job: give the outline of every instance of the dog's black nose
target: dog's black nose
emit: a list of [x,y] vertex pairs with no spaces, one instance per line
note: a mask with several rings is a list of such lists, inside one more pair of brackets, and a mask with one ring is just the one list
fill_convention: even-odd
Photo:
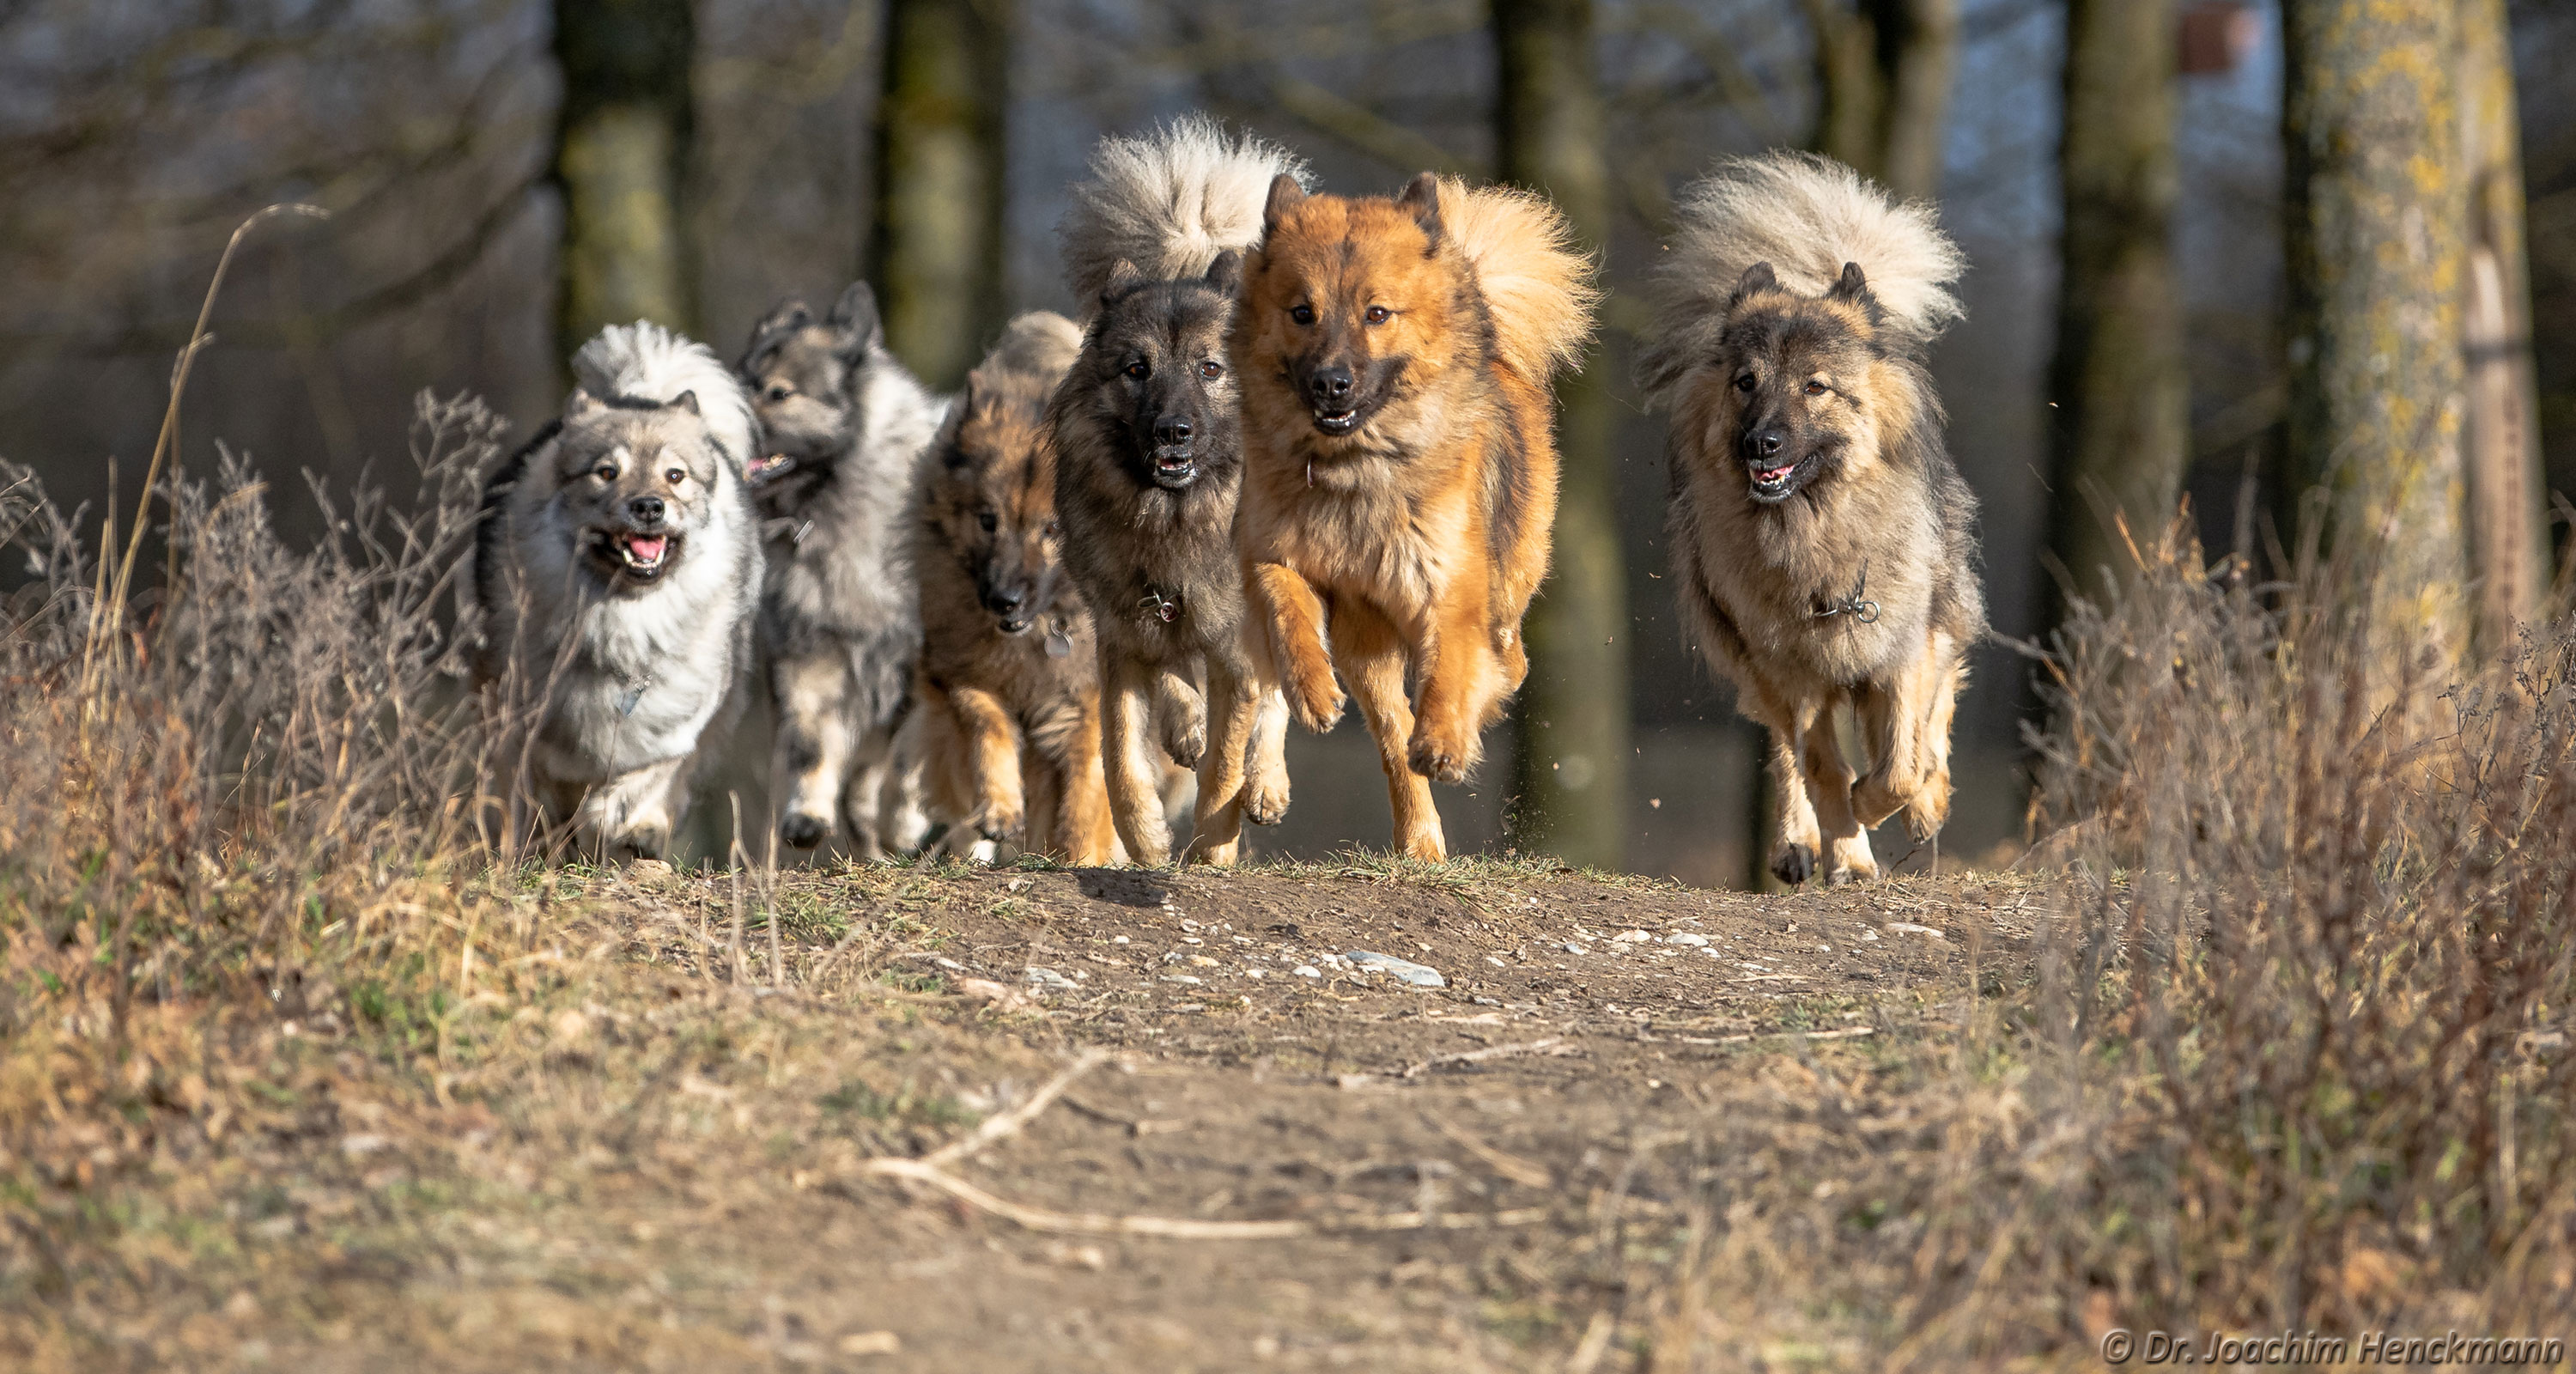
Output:
[[648,496],[635,497],[629,502],[628,509],[630,518],[637,523],[647,525],[657,524],[664,518],[666,511],[665,501],[660,496]]
[[1744,446],[1747,456],[1765,458],[1777,455],[1785,445],[1786,437],[1779,429],[1765,429],[1747,434]]
[[1175,446],[1190,443],[1194,430],[1192,422],[1186,417],[1163,417],[1157,421],[1154,430],[1155,442],[1160,446]]
[[987,594],[988,607],[998,612],[1007,612],[1019,609],[1027,601],[1028,593],[1025,587],[1014,585],[996,588]]
[[1346,405],[1353,389],[1353,375],[1347,366],[1335,366],[1317,371],[1310,380],[1310,392],[1315,403],[1339,407]]

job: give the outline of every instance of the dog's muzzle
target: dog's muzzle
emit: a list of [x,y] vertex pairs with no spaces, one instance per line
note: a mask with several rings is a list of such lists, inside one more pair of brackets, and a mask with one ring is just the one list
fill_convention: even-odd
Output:
[[620,575],[637,582],[650,583],[663,575],[675,560],[682,542],[681,535],[667,529],[644,530],[614,529],[594,532],[594,546],[598,555]]
[[1317,369],[1308,380],[1308,399],[1317,429],[1328,436],[1343,437],[1355,431],[1362,421],[1354,374],[1349,367],[1338,365]]

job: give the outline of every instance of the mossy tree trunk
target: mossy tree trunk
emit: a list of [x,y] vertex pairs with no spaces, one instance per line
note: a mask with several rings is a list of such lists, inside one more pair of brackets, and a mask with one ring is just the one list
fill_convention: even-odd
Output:
[[[1562,474],[1553,545],[1553,568],[1524,625],[1532,665],[1513,718],[1516,740],[1510,831],[1523,852],[1551,852],[1575,864],[1616,870],[1625,859],[1630,744],[1628,608],[1612,436],[1615,418],[1601,343],[1596,340],[1581,369],[1562,378],[1557,387]],[[1495,0],[1491,14],[1499,55],[1498,139],[1503,179],[1544,192],[1565,213],[1586,247],[1597,252],[1607,237],[1609,212],[1606,124],[1596,73],[1591,0]]]
[[1820,99],[1814,147],[1880,181],[1901,198],[1921,198],[1936,195],[1942,164],[1942,144],[1958,49],[1958,0],[1802,0],[1814,38]]
[[2537,408],[2519,130],[2506,0],[2462,0],[2461,122],[2468,197],[2466,293],[2463,303],[2466,462],[2472,571],[2478,586],[2476,641],[2489,653],[2512,644],[2515,626],[2544,615],[2550,560]]
[[1002,322],[1006,130],[1012,0],[891,0],[886,27],[885,70],[877,117],[875,231],[872,237],[872,271],[891,349],[927,382],[940,390],[958,387]]
[[2287,457],[2293,492],[2325,491],[2325,500],[2302,499],[2301,530],[2380,573],[2373,588],[2373,634],[2385,651],[2459,654],[2466,632],[2467,525],[2462,453],[2462,305],[2466,290],[2467,179],[2461,160],[2457,0],[2294,0],[2285,7],[2289,400]]
[[2188,394],[2183,352],[2184,321],[2171,255],[2171,227],[2176,198],[2174,17],[2170,0],[2070,0],[2064,78],[2064,113],[2060,160],[2064,216],[2057,342],[2050,378],[2053,472],[2049,547],[2055,566],[2044,571],[2041,585],[2094,598],[2135,569],[2119,531],[2121,524],[2145,548],[2173,516],[2188,457]]
[[647,319],[684,332],[694,328],[691,283],[679,204],[692,130],[691,67],[695,33],[691,0],[555,0],[553,48],[564,79],[552,173],[563,200],[560,272],[555,315],[559,361],[604,326]]

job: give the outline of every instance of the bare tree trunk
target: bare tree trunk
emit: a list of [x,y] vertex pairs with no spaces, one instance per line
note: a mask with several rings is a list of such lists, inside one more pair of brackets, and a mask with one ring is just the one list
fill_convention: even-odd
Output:
[[564,81],[553,169],[564,208],[556,318],[559,361],[605,325],[647,319],[683,331],[693,328],[691,289],[679,201],[692,127],[691,72],[694,30],[691,0],[554,0],[554,49]]
[[2461,128],[2468,184],[2467,273],[2464,313],[2466,462],[2472,571],[2478,581],[2477,642],[2490,653],[2511,645],[2515,625],[2542,616],[2549,582],[2549,540],[2537,412],[2519,127],[2505,0],[2462,0]]
[[2466,636],[2467,532],[2461,452],[2462,304],[2466,294],[2467,179],[2461,164],[2458,9],[2454,0],[2293,0],[2286,7],[2287,258],[2290,284],[2288,456],[2293,492],[2325,487],[2331,498],[2302,505],[2302,529],[2378,563],[2373,630],[2385,652],[2410,652],[2421,645],[2456,658]]
[[2188,455],[2188,395],[2183,353],[2183,319],[2171,256],[2171,224],[2176,198],[2174,33],[2171,0],[2070,0],[2060,162],[2064,215],[2057,343],[2051,376],[2054,465],[2049,548],[2056,565],[2041,580],[2065,594],[2095,597],[2135,568],[2118,532],[2121,520],[2141,545],[2153,539],[2174,514]]
[[873,272],[891,350],[935,388],[956,388],[1002,323],[1007,91],[1012,0],[891,0],[886,30],[886,66],[878,114],[876,225],[872,240]]
[[1936,194],[1942,165],[1942,144],[1958,45],[1958,0],[1802,0],[1817,48],[1820,107],[1814,147],[1878,180],[1901,198],[1926,198]]
[[[1513,841],[1524,852],[1552,852],[1572,863],[1614,870],[1622,865],[1628,824],[1630,739],[1628,615],[1612,436],[1615,421],[1601,345],[1596,338],[1582,368],[1558,382],[1561,481],[1552,572],[1524,626],[1532,665],[1515,714]],[[1585,246],[1597,251],[1607,235],[1609,218],[1606,128],[1595,68],[1591,0],[1494,0],[1492,17],[1499,53],[1498,139],[1503,179],[1543,191],[1566,213]]]

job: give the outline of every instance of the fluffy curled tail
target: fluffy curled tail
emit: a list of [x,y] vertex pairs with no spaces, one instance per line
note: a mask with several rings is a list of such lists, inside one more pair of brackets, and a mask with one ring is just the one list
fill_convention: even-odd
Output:
[[1148,281],[1200,277],[1225,250],[1247,251],[1261,242],[1266,195],[1275,176],[1285,173],[1307,182],[1303,162],[1285,149],[1248,134],[1229,134],[1211,118],[1186,115],[1145,137],[1105,137],[1091,157],[1089,178],[1073,188],[1071,204],[1058,228],[1067,280],[1086,309],[1103,294],[1119,262],[1130,264]]
[[1884,317],[1879,328],[1905,347],[1920,348],[1962,316],[1963,310],[1951,287],[1967,266],[1964,256],[1939,225],[1935,207],[1923,202],[1902,203],[1846,165],[1812,153],[1777,152],[1726,160],[1680,196],[1675,234],[1651,281],[1658,321],[1641,364],[1650,393],[1679,373],[1657,354],[1696,336],[1691,325],[1723,316],[1745,270],[1767,261],[1784,288],[1817,297],[1833,287],[1847,262],[1858,264]]
[[685,393],[693,393],[706,424],[738,471],[753,451],[756,427],[749,397],[731,371],[705,346],[648,321],[609,327],[580,347],[571,362],[576,381],[583,390],[602,400],[622,399],[667,404]]
[[1442,177],[1436,185],[1442,236],[1455,240],[1473,270],[1488,306],[1504,363],[1535,383],[1545,384],[1556,369],[1577,366],[1588,342],[1599,292],[1593,284],[1594,262],[1575,248],[1571,227],[1553,205],[1538,196],[1499,187],[1470,188],[1461,180]]

